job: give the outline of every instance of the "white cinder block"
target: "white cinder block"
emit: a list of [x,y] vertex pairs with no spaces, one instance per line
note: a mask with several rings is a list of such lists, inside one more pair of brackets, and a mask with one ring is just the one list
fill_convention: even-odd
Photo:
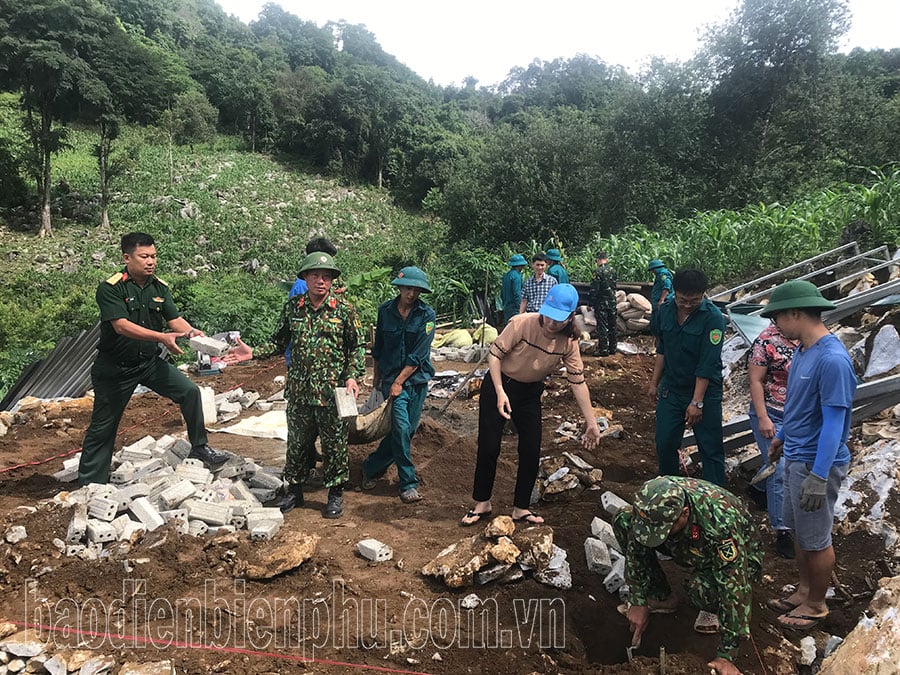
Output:
[[601,502],[605,510],[611,515],[615,515],[622,508],[629,505],[626,501],[609,491],[606,491],[601,496]]
[[87,531],[88,541],[92,543],[104,543],[116,540],[116,531],[109,522],[93,519],[89,519],[87,525]]
[[189,345],[194,351],[211,356],[219,357],[223,355],[229,350],[230,346],[226,341],[220,340],[205,336],[196,336],[189,339]]
[[204,534],[208,531],[209,527],[207,523],[203,521],[199,520],[188,520],[188,533],[193,536],[200,536]]
[[150,493],[150,488],[148,484],[143,482],[138,482],[121,488],[118,492],[113,495],[113,499],[117,500],[119,512],[126,510],[132,501],[139,497],[147,497]]
[[122,462],[115,470],[110,473],[110,481],[112,484],[121,485],[131,482],[134,478],[136,470],[134,464],[129,460],[127,460]]
[[175,472],[176,476],[188,480],[196,485],[207,485],[212,482],[212,475],[210,471],[203,466],[199,466],[187,463],[194,460],[186,460],[176,467]]
[[76,504],[73,510],[73,516],[68,527],[66,538],[67,544],[77,544],[83,540],[86,535],[87,527],[87,514],[88,512],[86,504]]
[[197,500],[191,499],[183,503],[183,507],[187,509],[189,518],[193,520],[200,520],[209,525],[219,526],[229,524],[233,516],[231,508],[227,503],[218,504],[202,502]]
[[607,545],[598,539],[590,537],[586,539],[584,546],[588,570],[596,574],[607,575],[613,567]]
[[247,501],[253,503],[257,503],[258,501],[251,491],[248,485],[242,480],[235,480],[230,487],[230,491],[236,500]]
[[164,521],[157,510],[149,501],[146,497],[141,497],[136,499],[130,504],[129,509],[139,522],[143,524],[148,531],[152,531],[163,525]]
[[391,547],[375,539],[365,539],[357,543],[357,549],[360,554],[368,560],[378,562],[391,560],[393,556],[393,552]]
[[202,407],[205,425],[208,426],[215,424],[217,420],[217,414],[214,390],[210,387],[200,387]]
[[264,471],[260,471],[250,476],[248,482],[252,488],[271,489],[276,490],[282,487],[283,482],[281,477]]
[[281,523],[271,520],[266,520],[256,523],[250,534],[252,541],[271,540],[281,527]]
[[113,498],[97,496],[90,500],[88,504],[88,514],[90,518],[98,519],[108,522],[114,519],[118,510],[118,502]]
[[593,536],[600,540],[610,548],[621,552],[622,548],[620,544],[617,540],[615,534],[612,524],[598,517],[594,517],[591,523],[591,529]]
[[197,490],[196,486],[189,480],[182,478],[176,483],[168,487],[159,494],[158,501],[169,511],[186,500],[194,496]]
[[618,592],[620,588],[624,586],[625,582],[624,565],[625,561],[624,558],[619,558],[610,571],[604,579],[603,585],[609,593],[614,593]]

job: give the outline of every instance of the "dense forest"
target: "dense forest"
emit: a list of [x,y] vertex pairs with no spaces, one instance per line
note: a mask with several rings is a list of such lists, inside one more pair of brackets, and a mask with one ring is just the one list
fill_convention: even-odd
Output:
[[503,82],[488,88],[469,78],[462,87],[441,87],[424,80],[383,50],[366,27],[341,22],[318,26],[269,3],[249,26],[228,15],[211,0],[5,0],[0,6],[0,88],[21,97],[21,131],[0,137],[0,207],[29,206],[44,233],[51,232],[52,164],[72,124],[94,128],[105,224],[110,185],[127,166],[130,149],[123,147],[118,131],[124,122],[152,127],[168,144],[202,144],[218,132],[239,135],[248,150],[288,158],[309,170],[386,188],[398,205],[439,215],[448,225],[449,240],[491,247],[505,241],[560,239],[577,246],[639,222],[650,229],[710,209],[738,209],[749,204],[792,200],[803,193],[841,183],[862,183],[900,157],[900,49],[837,53],[838,42],[849,26],[848,6],[841,0],[745,0],[725,23],[708,28],[700,51],[688,62],[655,61],[637,75],[585,55],[513,68]]

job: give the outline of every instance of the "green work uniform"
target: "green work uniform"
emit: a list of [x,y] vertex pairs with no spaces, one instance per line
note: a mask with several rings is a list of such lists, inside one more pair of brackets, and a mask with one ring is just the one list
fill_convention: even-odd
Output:
[[570,283],[569,276],[563,265],[559,262],[556,262],[547,269],[546,274],[556,279],[557,283],[564,284]]
[[[659,309],[659,304],[663,294],[665,291],[667,300],[673,297],[673,275],[671,271],[664,267],[653,270],[654,276],[654,282],[651,291],[650,299],[651,303],[651,317],[657,313]],[[652,321],[650,328],[652,335],[657,335]]]
[[656,444],[660,475],[676,475],[680,474],[678,451],[682,444],[685,425],[685,413],[691,403],[696,377],[709,379],[703,402],[701,422],[692,427],[703,464],[702,471],[703,478],[718,485],[724,485],[725,481],[722,424],[722,368],[721,353],[725,324],[723,315],[712,302],[704,298],[698,308],[680,326],[677,320],[677,308],[674,300],[667,300],[652,317],[651,323],[658,338],[657,353],[664,356],[663,376],[660,383],[656,413]]
[[640,544],[633,535],[633,522],[636,518],[631,505],[618,511],[613,520],[616,537],[622,546],[625,557],[625,578],[628,585],[631,604],[646,606],[649,600],[664,600],[671,594],[671,588],[657,556],[657,550],[671,557],[680,566],[692,568],[693,572],[685,582],[685,589],[690,600],[697,608],[718,614],[721,638],[717,656],[733,661],[737,654],[740,639],[748,637],[752,603],[752,581],[760,580],[762,571],[762,551],[754,523],[741,500],[729,492],[706,481],[680,477],[670,477],[677,489],[682,489],[690,514],[686,526],[679,532],[672,534],[657,548],[649,548]]
[[273,341],[283,350],[290,342],[292,354],[286,385],[288,437],[284,477],[292,484],[302,483],[309,471],[309,454],[316,436],[320,436],[324,461],[324,483],[326,487],[342,487],[349,479],[349,460],[347,442],[348,424],[338,416],[334,396],[334,387],[343,386],[348,379],[361,379],[365,372],[365,351],[359,319],[353,307],[334,293],[328,293],[317,310],[313,307],[308,292],[291,298],[285,303]]
[[95,395],[91,421],[83,443],[78,480],[80,485],[107,482],[117,429],[126,406],[136,386],[141,384],[180,405],[192,446],[201,446],[208,443],[199,388],[171,364],[159,358],[159,345],[155,342],[130,338],[117,334],[111,323],[114,319],[124,319],[149,330],[162,332],[170,321],[180,316],[166,283],[152,275],[142,288],[130,279],[126,270],[99,284],[96,294],[101,323],[98,353],[91,370],[91,377]]
[[419,487],[411,454],[411,439],[418,426],[428,388],[427,384],[435,372],[429,355],[435,328],[435,311],[419,298],[405,319],[399,314],[397,298],[382,304],[379,309],[372,355],[378,364],[382,393],[387,399],[394,381],[404,368],[412,365],[417,368],[404,383],[400,395],[395,398],[392,407],[392,422],[391,431],[363,463],[363,471],[366,477],[380,477],[393,462],[397,465],[400,492]]
[[616,321],[616,291],[617,285],[615,271],[607,262],[596,267],[590,287],[590,300],[595,312],[597,327],[598,345],[597,350],[599,355],[615,353],[617,348]]
[[501,294],[502,307],[504,316],[504,321],[508,322],[511,317],[518,314],[521,304],[522,297],[523,277],[522,272],[517,269],[510,269],[504,276],[502,281]]

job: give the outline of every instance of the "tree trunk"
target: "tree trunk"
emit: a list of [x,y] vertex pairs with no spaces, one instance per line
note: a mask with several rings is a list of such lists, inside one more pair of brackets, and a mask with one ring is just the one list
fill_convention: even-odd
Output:
[[173,153],[173,138],[171,133],[168,134],[167,155],[168,168],[169,180],[170,185],[174,184],[174,176]]
[[41,195],[41,225],[38,233],[41,238],[53,235],[50,214],[51,179],[51,152],[49,142],[50,130],[52,119],[48,108],[45,107],[42,111],[42,175],[43,189]]
[[256,148],[256,116],[251,114],[250,120],[251,142],[251,152],[255,154]]
[[100,229],[109,229],[110,224],[108,215],[109,195],[109,185],[110,179],[108,169],[109,156],[111,151],[112,132],[107,122],[101,119],[99,126],[100,126],[100,141],[98,151],[98,164],[101,194],[101,218]]
[[377,163],[377,186],[380,190],[383,186],[383,159],[379,155]]

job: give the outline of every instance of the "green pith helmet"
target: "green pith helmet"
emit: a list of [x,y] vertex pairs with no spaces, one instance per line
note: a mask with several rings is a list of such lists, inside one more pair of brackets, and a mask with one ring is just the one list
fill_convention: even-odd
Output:
[[555,262],[561,262],[562,258],[561,253],[559,249],[551,248],[546,251],[546,255],[549,260]]
[[647,271],[655,271],[653,270],[664,268],[665,264],[659,259],[652,259],[648,264]]
[[413,266],[409,266],[401,269],[398,273],[397,277],[391,281],[391,285],[412,287],[419,288],[425,293],[431,293],[432,291],[428,284],[427,277],[424,271],[417,267]]
[[634,514],[632,531],[636,541],[645,547],[654,548],[662,544],[667,538],[673,526],[680,516],[686,500],[683,488],[665,475],[646,481],[635,496],[633,513]]
[[306,256],[299,271],[300,276],[311,270],[328,270],[332,272],[335,278],[340,275],[340,269],[337,268],[331,255],[323,252],[315,252]]
[[835,305],[823,297],[817,287],[809,281],[803,280],[792,280],[780,285],[773,290],[769,303],[760,315],[767,318],[781,311],[795,309],[820,309],[825,310],[834,309]]

